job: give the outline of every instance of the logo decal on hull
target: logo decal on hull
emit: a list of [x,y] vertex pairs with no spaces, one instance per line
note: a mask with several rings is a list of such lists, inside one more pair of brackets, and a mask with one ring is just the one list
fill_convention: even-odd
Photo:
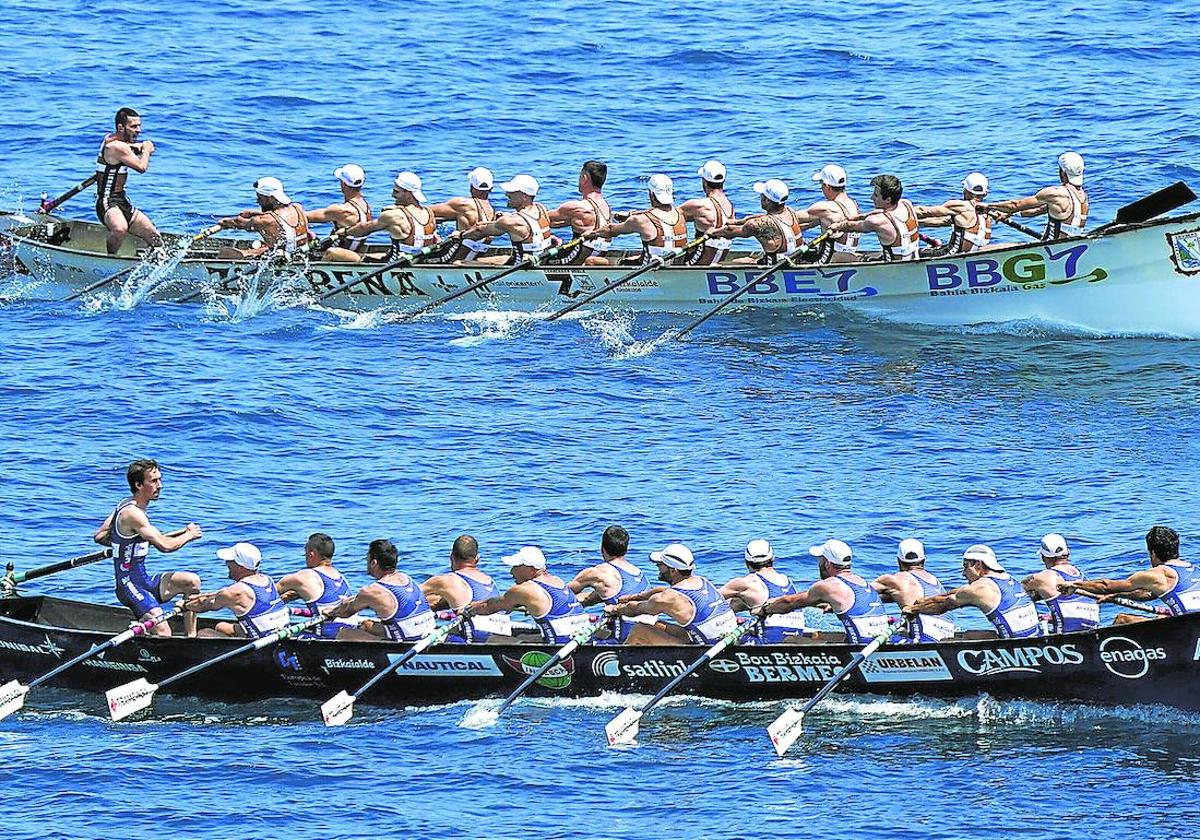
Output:
[[951,681],[953,677],[941,655],[936,651],[912,652],[877,652],[861,664],[859,669],[868,683],[908,682],[917,681]]
[[958,652],[957,657],[958,665],[970,674],[981,676],[1015,672],[1040,673],[1045,665],[1058,666],[1083,664],[1083,656],[1074,643],[1041,647],[1025,646],[1009,649],[969,649]]
[[[568,657],[552,667],[536,681],[538,685],[557,690],[566,688],[571,684],[575,668],[574,657]],[[503,654],[503,660],[510,668],[527,676],[532,675],[552,658],[550,654],[540,651],[525,652],[518,660]]]
[[602,652],[595,657],[591,664],[591,670],[594,676],[599,677],[616,677],[620,676],[621,672],[620,664],[617,655],[613,652]]
[[[396,670],[395,676],[400,677],[418,676],[423,677],[501,677],[502,673],[490,655],[421,654],[405,663]],[[395,661],[401,654],[388,653],[388,661]]]
[[1095,267],[1085,272],[1080,269],[1080,258],[1087,252],[1089,245],[1083,243],[1056,250],[1048,245],[1040,251],[1021,251],[1002,260],[984,257],[948,262],[937,261],[926,264],[925,269],[930,296],[962,295],[1039,289],[1081,281],[1092,283],[1104,281],[1109,275],[1105,268]]
[[1127,679],[1139,679],[1148,673],[1150,660],[1161,661],[1167,658],[1165,650],[1161,648],[1144,648],[1134,640],[1119,635],[1104,639],[1099,646],[1100,660],[1107,670],[1117,676]]
[[1171,248],[1171,258],[1177,272],[1186,275],[1193,275],[1200,274],[1200,228],[1176,233],[1168,233],[1166,237]]

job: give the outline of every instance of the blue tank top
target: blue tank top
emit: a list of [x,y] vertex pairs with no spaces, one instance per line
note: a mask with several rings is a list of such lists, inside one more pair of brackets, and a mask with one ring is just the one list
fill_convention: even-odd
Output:
[[563,644],[586,627],[589,620],[576,596],[565,584],[555,585],[546,582],[538,578],[533,579],[550,597],[551,607],[545,615],[533,618],[542,633],[543,639],[546,643]]
[[706,578],[696,576],[702,585],[698,588],[686,589],[676,585],[672,589],[688,598],[694,605],[695,613],[691,622],[685,627],[693,643],[711,645],[736,628],[736,617],[729,603]]
[[[1061,594],[1045,602],[1050,610],[1050,633],[1074,632],[1094,629],[1100,625],[1100,610],[1098,602],[1093,598],[1077,594],[1068,596]],[[1084,574],[1073,574],[1059,567],[1052,567],[1052,571],[1064,582],[1071,582],[1086,579]]]
[[261,638],[287,626],[290,621],[290,611],[277,592],[274,582],[268,577],[266,585],[260,586],[243,579],[240,583],[250,589],[254,596],[254,603],[246,613],[238,617],[238,621],[247,638],[254,639]]
[[[805,630],[804,613],[798,610],[791,613],[767,616],[752,640],[764,644],[781,644],[786,636],[802,634]],[[797,590],[788,576],[784,575],[785,583],[779,584],[772,581],[761,572],[755,572],[755,576],[760,580],[767,592],[767,599],[772,600],[782,596],[796,594]],[[747,642],[753,641],[747,638]]]
[[1040,636],[1040,626],[1036,609],[1020,583],[1006,572],[1003,575],[988,575],[987,579],[997,587],[1000,595],[1000,601],[996,608],[985,614],[994,627],[1000,638],[1024,638]]
[[[616,604],[619,598],[627,595],[640,593],[648,590],[648,583],[643,573],[639,569],[631,573],[615,563],[609,564],[619,573],[621,584],[620,589],[613,595],[602,600],[607,604]],[[639,621],[619,616],[613,623],[613,635],[609,643],[624,643],[632,630]],[[650,617],[649,623],[654,619]]]
[[838,574],[838,579],[852,591],[855,601],[846,611],[836,614],[843,626],[847,635],[847,642],[851,644],[864,644],[888,628],[888,624],[885,609],[879,594],[867,584],[860,584],[847,579],[844,575]]
[[149,582],[145,566],[148,549],[148,542],[139,535],[128,536],[121,533],[118,526],[118,519],[122,511],[134,503],[134,499],[130,498],[119,503],[115,508],[109,533],[109,538],[113,552],[114,583],[119,590],[126,581],[131,581],[140,589],[148,588]]
[[452,572],[466,583],[470,587],[471,593],[471,601],[485,600],[499,596],[499,591],[494,581],[488,584],[483,583],[458,571]]
[[[447,640],[453,643],[485,643],[496,631],[511,634],[511,628],[507,623],[508,613],[503,612],[485,616],[467,619],[463,624],[462,631],[451,635]],[[490,599],[499,596],[499,591],[494,581],[486,584],[456,570],[452,572],[470,588],[470,602]],[[507,628],[502,631],[485,629],[499,626]]]
[[419,587],[410,577],[408,582],[402,585],[377,581],[376,583],[390,592],[397,602],[396,611],[390,616],[380,616],[386,638],[392,641],[414,641],[432,632],[436,624],[436,619]]
[[318,568],[313,569],[322,581],[322,592],[315,601],[308,602],[308,606],[313,612],[314,617],[319,612],[319,608],[323,606],[329,606],[337,603],[350,594],[350,588],[344,577],[340,575],[336,578],[329,576]]
[[[937,642],[952,637],[955,631],[955,626],[953,621],[942,616],[928,615],[921,614],[907,619],[905,629],[906,638],[898,641],[917,643]],[[919,584],[924,598],[945,594],[945,588],[935,577],[933,583],[912,571],[905,571],[897,574],[907,574]]]
[[1172,615],[1200,612],[1200,571],[1193,564],[1178,559],[1166,562],[1178,576],[1177,584],[1168,592],[1160,596],[1160,600],[1170,609]]

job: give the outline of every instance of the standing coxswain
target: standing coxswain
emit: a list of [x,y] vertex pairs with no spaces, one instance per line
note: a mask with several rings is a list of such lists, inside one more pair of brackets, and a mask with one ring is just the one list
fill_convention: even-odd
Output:
[[[490,223],[496,218],[497,212],[489,200],[494,181],[494,174],[486,167],[475,167],[468,175],[469,195],[452,198],[444,202],[430,205],[430,209],[438,221],[454,221],[457,232],[465,232],[476,225]],[[491,244],[491,237],[480,239],[459,239],[455,248],[446,248],[425,260],[430,263],[453,263],[473,258],[487,252]]]
[[[276,586],[281,598],[286,602],[302,599],[314,616],[333,608],[350,595],[351,591],[347,580],[333,565],[335,546],[334,540],[327,534],[318,532],[311,535],[305,543],[304,553],[306,568],[281,577]],[[357,626],[358,622],[354,617],[340,621],[328,621],[309,632],[310,637],[329,639],[335,639],[339,631],[344,628]]]
[[523,546],[514,554],[500,558],[509,568],[515,584],[501,596],[473,602],[466,608],[469,616],[490,616],[500,612],[523,611],[531,617],[541,632],[543,641],[549,644],[562,644],[588,626],[589,619],[574,592],[558,577],[550,573],[543,551],[533,546]]
[[369,544],[367,555],[367,572],[375,581],[361,588],[355,596],[344,600],[325,614],[331,619],[347,618],[364,610],[372,610],[378,617],[379,621],[365,621],[357,628],[342,628],[337,635],[338,640],[361,641],[377,641],[381,639],[404,642],[415,641],[432,632],[436,625],[436,618],[420,588],[412,577],[397,570],[398,553],[394,545],[387,539],[376,539]]
[[[870,584],[883,601],[895,603],[902,611],[923,598],[945,594],[945,588],[937,578],[925,568],[926,559],[925,548],[921,540],[906,538],[899,543],[897,555],[898,572],[879,576]],[[924,614],[907,617],[903,631],[891,641],[898,643],[917,643],[936,642],[953,637],[956,629],[953,621],[937,615]]]
[[262,244],[256,247],[241,249],[227,246],[220,249],[217,258],[228,260],[253,259],[273,251],[280,251],[289,256],[295,253],[296,249],[309,243],[311,237],[306,212],[300,204],[292,201],[285,191],[281,181],[273,177],[263,177],[254,182],[254,187],[258,209],[243,210],[237,216],[218,219],[217,223],[221,228],[245,230],[258,233],[262,239]]
[[430,208],[423,206],[426,200],[420,177],[411,171],[402,171],[395,176],[392,192],[394,204],[385,207],[377,218],[361,222],[348,228],[344,234],[348,237],[365,237],[379,231],[386,231],[391,240],[391,248],[381,260],[386,263],[392,263],[406,256],[414,256],[429,246],[438,242],[436,217]]
[[96,215],[109,231],[106,241],[107,254],[116,255],[130,232],[153,248],[162,243],[159,232],[146,214],[132,205],[125,191],[129,169],[145,174],[155,147],[150,139],[138,142],[141,129],[141,118],[136,110],[125,107],[116,112],[114,132],[103,137],[96,163],[96,184],[97,190]]
[[738,222],[731,221],[711,232],[716,237],[735,237],[753,236],[758,242],[764,254],[759,258],[747,257],[732,260],[738,264],[770,265],[798,254],[804,245],[803,230],[799,217],[787,204],[789,197],[789,187],[779,178],[754,183],[753,188],[760,196],[760,206],[764,213],[750,216]]
[[217,622],[214,629],[199,630],[198,636],[205,638],[225,638],[234,637],[255,639],[264,637],[287,626],[290,621],[290,610],[278,594],[273,579],[260,571],[261,553],[257,547],[247,542],[240,542],[231,547],[219,549],[216,556],[226,563],[229,577],[234,583],[215,592],[191,595],[184,601],[185,615],[228,608],[237,618],[237,623]]
[[1098,602],[1093,598],[1078,594],[1069,595],[1062,592],[1060,585],[1084,580],[1086,576],[1071,562],[1069,546],[1060,534],[1052,533],[1042,537],[1039,554],[1046,568],[1022,580],[1023,587],[1032,600],[1044,602],[1049,609],[1047,629],[1049,633],[1063,633],[1094,629],[1100,625],[1100,610]]
[[552,235],[549,212],[545,206],[535,201],[539,188],[537,180],[528,174],[520,174],[500,185],[506,194],[507,204],[511,211],[500,215],[490,222],[476,224],[463,233],[463,240],[483,240],[499,236],[508,236],[513,251],[507,256],[475,256],[474,262],[497,265],[514,265],[530,257],[537,258],[559,241]]
[[989,189],[988,179],[981,172],[971,172],[962,181],[962,197],[948,200],[943,205],[914,207],[919,222],[930,227],[951,227],[951,233],[947,244],[923,251],[922,256],[939,256],[963,254],[985,249],[989,246],[992,234],[993,219],[982,208]]
[[[585,607],[601,604],[617,604],[622,597],[643,593],[649,588],[645,574],[627,559],[629,535],[626,529],[618,525],[608,526],[603,533],[600,548],[602,562],[581,571],[568,585]],[[614,623],[612,635],[607,641],[620,644],[625,643],[631,631],[637,623],[654,623],[654,616],[639,616],[631,619],[619,618]]]
[[735,219],[734,207],[724,190],[727,172],[725,166],[719,161],[714,159],[706,162],[697,172],[702,184],[703,196],[683,202],[679,208],[685,218],[693,224],[694,239],[706,233],[710,235],[702,247],[693,249],[682,262],[686,265],[709,265],[721,262],[732,248],[732,241],[725,237],[712,237],[710,233]]
[[[171,571],[150,576],[145,567],[149,544],[164,553],[174,552],[203,535],[200,526],[190,522],[178,536],[167,536],[149,522],[147,511],[149,503],[159,499],[163,485],[161,471],[155,460],[141,459],[131,463],[127,469],[127,480],[132,496],[120,502],[94,534],[95,543],[112,547],[116,597],[141,621],[161,615],[164,604],[179,595],[190,595],[201,591],[200,577],[192,572]],[[185,634],[193,637],[196,632],[195,614],[184,612],[183,619]],[[154,626],[148,632],[162,636],[172,635],[168,624],[164,622]]]
[[[327,207],[306,212],[307,223],[331,223],[335,231],[348,229],[373,218],[371,209],[362,191],[365,181],[365,174],[361,167],[353,163],[348,163],[334,170],[333,175],[337,179],[343,200]],[[366,251],[366,236],[342,236],[324,252],[324,260],[336,262],[361,262]]]
[[[796,594],[796,587],[788,576],[775,568],[775,555],[769,542],[764,539],[755,539],[746,544],[744,555],[744,561],[749,574],[730,580],[719,592],[728,600],[735,612],[752,611],[777,598]],[[746,637],[743,641],[748,643],[779,644],[804,635],[806,628],[804,615],[802,610],[785,614],[769,615],[762,623],[762,628],[755,635]]]
[[581,198],[565,202],[549,212],[551,227],[570,227],[575,244],[547,262],[556,265],[609,265],[609,260],[604,256],[611,244],[609,240],[601,238],[591,238],[584,241],[582,236],[608,224],[612,218],[612,209],[601,192],[607,176],[607,165],[600,161],[589,160],[582,166],[577,185]]
[[922,615],[941,615],[951,610],[970,606],[978,608],[991,623],[1000,638],[1026,638],[1039,636],[1041,630],[1036,609],[1019,582],[1006,572],[989,545],[977,544],[969,547],[963,554],[963,572],[968,584],[946,593],[920,599],[902,610],[906,618],[914,619]]
[[1025,218],[1046,214],[1047,220],[1042,238],[1045,242],[1083,234],[1088,214],[1088,196],[1084,188],[1084,160],[1077,152],[1066,151],[1058,159],[1059,184],[1046,187],[1030,197],[991,203],[982,207],[988,212],[1004,215],[1018,213]]
[[[456,538],[452,545],[449,558],[451,571],[431,577],[421,584],[421,591],[433,610],[459,610],[473,602],[498,597],[500,593],[493,578],[479,569],[479,552],[477,540],[472,536],[463,534]],[[493,614],[468,618],[464,623],[462,632],[448,637],[448,641],[462,643],[484,643],[495,637],[497,641],[509,641],[512,634],[510,617],[505,611]]]
[[622,260],[621,264],[645,264],[683,247],[687,242],[687,229],[685,216],[674,204],[673,182],[667,175],[659,173],[651,176],[648,182],[649,208],[631,213],[617,213],[613,215],[613,221],[587,234],[588,239],[610,240],[622,234],[637,233],[642,241],[642,255]]
[[903,198],[903,184],[897,176],[884,174],[874,177],[870,182],[873,188],[872,197],[874,209],[864,216],[835,223],[828,228],[835,233],[871,232],[877,236],[882,250],[881,259],[886,262],[915,260],[919,258],[919,221],[914,207],[911,202]]

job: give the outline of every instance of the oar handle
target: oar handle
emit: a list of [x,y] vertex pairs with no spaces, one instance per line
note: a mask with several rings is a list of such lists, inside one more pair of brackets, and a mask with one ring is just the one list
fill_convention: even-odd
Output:
[[110,548],[83,555],[67,560],[8,576],[5,577],[14,585],[99,561],[112,556],[112,549]]
[[997,221],[1015,229],[1035,239],[1042,239],[1042,234],[1032,228],[1018,222],[1016,222],[1005,216],[998,215],[995,211],[988,209],[987,214]]
[[100,173],[93,173],[93,174],[69,190],[53,200],[42,200],[39,206],[39,212],[43,214],[50,214],[55,208],[69,200],[96,182]]
[[[1102,603],[1109,603],[1129,609],[1159,616],[1165,615],[1160,609],[1141,602],[1126,598],[1117,596],[1104,596],[1094,593],[1076,590],[1075,593]],[[1099,600],[1103,597],[1104,601]],[[1165,614],[1169,614],[1168,610]]]

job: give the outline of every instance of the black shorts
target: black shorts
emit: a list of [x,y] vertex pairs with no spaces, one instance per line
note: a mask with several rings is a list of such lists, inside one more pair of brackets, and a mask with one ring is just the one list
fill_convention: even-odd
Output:
[[114,208],[120,210],[127,224],[131,224],[138,211],[129,201],[125,191],[111,193],[108,197],[102,196],[97,199],[95,208],[98,219],[103,223],[107,212]]

